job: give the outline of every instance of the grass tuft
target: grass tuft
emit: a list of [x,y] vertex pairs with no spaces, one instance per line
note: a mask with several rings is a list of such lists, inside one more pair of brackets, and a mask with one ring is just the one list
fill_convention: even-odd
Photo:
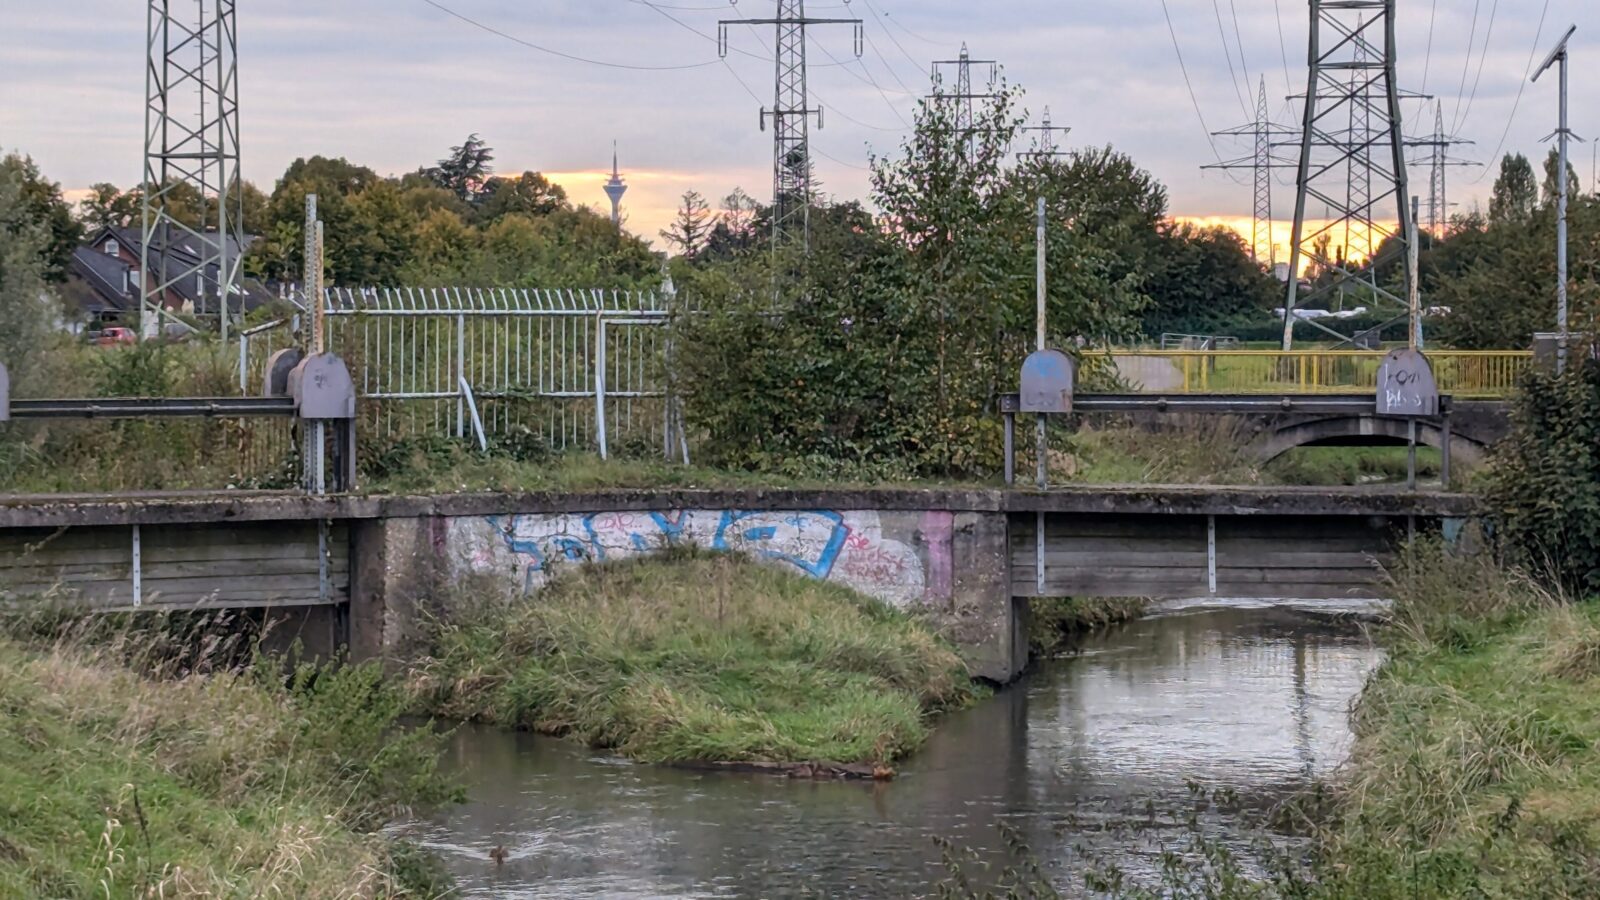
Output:
[[685,550],[650,559],[568,570],[532,598],[510,597],[478,586],[451,619],[432,626],[432,655],[410,671],[411,692],[421,706],[436,715],[565,735],[645,761],[889,762],[922,744],[930,715],[972,701],[976,691],[956,653],[913,618],[851,591],[741,558]]
[[0,640],[0,897],[166,896],[439,897],[438,882],[419,882],[412,851],[390,845],[376,831],[398,808],[452,800],[457,793],[435,774],[441,738],[397,726],[405,701],[370,665],[332,670],[300,665],[286,676],[276,663],[243,664],[225,636],[175,663],[149,647],[159,625],[116,632],[101,624],[49,628],[35,619]]

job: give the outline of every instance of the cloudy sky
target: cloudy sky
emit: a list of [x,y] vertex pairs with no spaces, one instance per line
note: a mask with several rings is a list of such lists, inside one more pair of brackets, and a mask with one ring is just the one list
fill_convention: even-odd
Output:
[[[543,170],[565,185],[575,201],[604,205],[600,187],[615,139],[631,189],[625,204],[631,228],[653,237],[685,189],[720,198],[737,185],[762,198],[770,192],[770,135],[758,131],[758,109],[772,100],[771,28],[732,30],[729,59],[720,63],[715,40],[718,17],[773,15],[769,0],[502,0],[248,0],[237,7],[245,176],[267,190],[293,157],[315,153],[348,158],[388,174],[415,169],[477,131],[497,149],[499,171]],[[865,20],[866,52],[856,63],[849,28],[817,28],[810,42],[812,99],[826,108],[826,128],[813,136],[817,173],[827,191],[846,198],[865,195],[868,154],[894,151],[927,84],[930,60],[954,58],[965,41],[975,58],[1000,60],[1007,77],[1027,89],[1026,106],[1073,128],[1068,144],[1115,144],[1169,185],[1175,215],[1247,221],[1252,199],[1247,185],[1199,166],[1248,153],[1247,147],[1205,134],[1249,121],[1259,78],[1265,78],[1277,118],[1293,118],[1284,96],[1305,90],[1306,0],[856,0],[807,3],[813,16],[856,16]],[[129,185],[140,177],[145,5],[134,0],[8,1],[0,47],[0,146],[28,152],[69,191],[103,180]],[[1439,96],[1447,125],[1475,144],[1457,153],[1493,165],[1498,151],[1544,152],[1538,141],[1555,127],[1554,80],[1524,88],[1526,72],[1570,24],[1576,23],[1573,127],[1583,136],[1600,136],[1600,80],[1584,76],[1600,58],[1598,0],[1400,0],[1400,70],[1404,87]],[[1452,200],[1470,204],[1488,191],[1481,169],[1452,169]],[[1411,132],[1431,131],[1433,114],[1410,102]],[[542,52],[520,41],[590,60],[663,70],[594,65]],[[1574,163],[1589,183],[1592,146],[1582,146]],[[1279,217],[1292,214],[1292,188],[1277,190]]]

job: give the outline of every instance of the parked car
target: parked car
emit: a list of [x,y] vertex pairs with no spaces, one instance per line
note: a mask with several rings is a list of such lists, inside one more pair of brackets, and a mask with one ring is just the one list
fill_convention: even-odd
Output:
[[115,346],[136,344],[138,335],[130,328],[118,326],[112,326],[97,332],[89,332],[89,342],[96,346]]

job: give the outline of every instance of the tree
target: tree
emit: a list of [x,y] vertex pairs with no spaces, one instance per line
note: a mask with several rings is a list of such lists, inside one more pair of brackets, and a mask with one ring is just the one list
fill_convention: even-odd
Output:
[[759,202],[739,188],[735,188],[724,200],[704,247],[697,258],[701,259],[725,261],[762,245],[762,236],[766,231],[768,213]]
[[0,362],[4,362],[20,384],[33,376],[33,364],[44,350],[54,319],[53,303],[47,290],[46,273],[49,264],[52,229],[48,218],[41,219],[38,208],[29,194],[29,182],[39,177],[31,162],[13,154],[0,161]]
[[97,230],[107,227],[130,227],[141,220],[141,191],[137,189],[125,193],[112,183],[98,183],[91,186],[89,195],[79,202],[79,219],[88,229]]
[[491,177],[485,184],[477,205],[475,220],[481,223],[492,223],[507,215],[516,214],[533,217],[548,215],[569,206],[567,195],[563,188],[552,183],[540,173],[527,171],[517,178]]
[[1493,186],[1490,202],[1489,219],[1492,223],[1525,221],[1534,211],[1538,203],[1538,188],[1533,169],[1527,158],[1519,154],[1507,154],[1502,160],[1499,174]]
[[472,133],[461,145],[451,148],[451,153],[425,172],[437,185],[452,192],[463,201],[472,202],[478,197],[492,172],[493,149],[485,144],[477,133]]
[[42,272],[48,282],[64,283],[73,253],[82,239],[82,226],[72,214],[71,208],[63,198],[59,184],[45,178],[32,158],[12,153],[0,161],[0,165],[7,169],[18,185],[22,202],[27,205],[27,218],[45,231]]
[[668,228],[661,231],[660,235],[683,256],[692,259],[703,249],[711,232],[712,225],[710,208],[700,193],[690,190],[683,195],[676,218]]
[[[1544,163],[1544,172],[1541,184],[1542,192],[1542,201],[1545,206],[1553,207],[1557,204],[1559,187],[1556,174],[1560,161],[1558,148],[1551,148]],[[1567,167],[1567,193],[1569,198],[1577,198],[1581,193],[1581,185],[1578,175],[1569,160]]]
[[1215,335],[1244,323],[1267,320],[1269,311],[1282,303],[1277,282],[1252,261],[1242,238],[1230,229],[1219,226],[1207,228],[1185,223],[1166,223],[1159,230],[1159,250],[1153,257],[1148,291],[1153,301],[1144,313],[1144,331],[1148,336],[1168,332]]

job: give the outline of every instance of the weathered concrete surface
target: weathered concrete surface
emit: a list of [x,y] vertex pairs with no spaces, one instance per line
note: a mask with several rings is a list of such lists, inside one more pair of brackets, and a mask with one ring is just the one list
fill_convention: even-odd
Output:
[[528,513],[387,518],[357,526],[350,621],[352,655],[358,659],[402,660],[413,656],[423,616],[449,616],[450,591],[439,587],[488,579],[534,599],[538,590],[564,566],[632,560],[680,543],[741,553],[806,576],[841,584],[927,619],[957,646],[975,676],[998,682],[1011,681],[1027,663],[1026,622],[1011,594],[1006,515],[996,512],[955,512],[948,510],[769,510],[640,508],[632,511]]
[[352,576],[348,642],[351,659],[358,662],[378,660],[392,666],[414,658],[419,648],[421,628],[428,615],[443,615],[445,611],[439,608],[443,570],[438,560],[445,551],[443,519],[404,517],[361,521],[352,527]]
[[991,489],[904,489],[822,490],[754,489],[661,490],[639,489],[574,492],[468,493],[421,496],[339,495],[312,497],[295,492],[209,492],[106,497],[96,495],[0,496],[0,529],[110,525],[377,519],[436,516],[472,516],[545,513],[585,513],[672,509],[744,509],[748,510],[869,509],[881,511],[1030,512],[1201,513],[1205,514],[1364,515],[1468,516],[1477,514],[1480,502],[1471,495],[1354,488],[1240,487],[1173,485],[1130,485],[1122,486],[1068,486],[1044,492]]

